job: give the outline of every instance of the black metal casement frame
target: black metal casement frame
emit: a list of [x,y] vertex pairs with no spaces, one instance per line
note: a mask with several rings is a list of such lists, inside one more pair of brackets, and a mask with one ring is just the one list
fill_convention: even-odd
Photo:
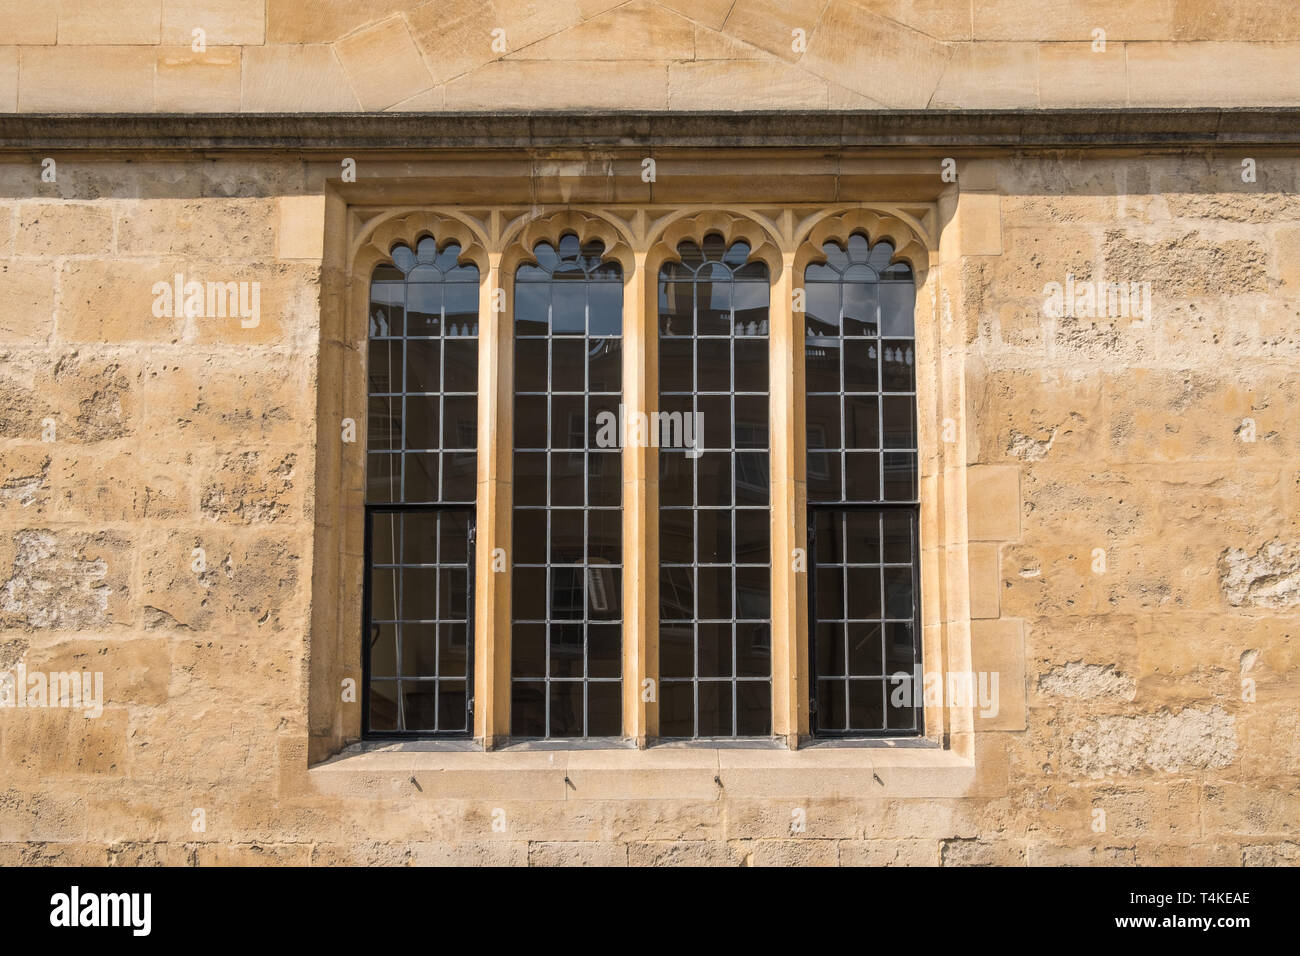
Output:
[[[411,504],[389,503],[365,505],[361,648],[362,664],[362,737],[369,739],[469,738],[473,736],[475,639],[474,627],[475,615],[475,579],[476,511],[474,503],[432,504]],[[370,729],[372,576],[373,558],[373,517],[378,514],[457,513],[465,514],[467,531],[466,660],[466,716],[465,729],[456,731],[374,731]]]
[[[827,730],[819,727],[819,710],[816,632],[817,618],[816,569],[816,520],[818,513],[870,512],[878,514],[883,512],[904,513],[910,516],[913,587],[913,629],[914,639],[913,658],[909,679],[917,673],[922,664],[921,591],[919,525],[920,501],[915,500],[904,502],[844,503],[818,503],[809,505],[807,518],[808,540],[808,633],[810,716],[810,732],[816,738],[890,738],[922,735],[924,731],[924,709],[921,703],[921,686],[915,685],[911,687],[916,726],[910,729],[886,728],[871,731],[859,730]],[[887,695],[890,690],[889,674],[884,674]],[[882,622],[885,618],[885,610],[882,604]]]

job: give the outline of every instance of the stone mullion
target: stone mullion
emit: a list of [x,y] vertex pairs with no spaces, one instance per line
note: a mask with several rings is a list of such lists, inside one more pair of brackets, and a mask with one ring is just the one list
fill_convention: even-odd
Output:
[[502,288],[502,255],[492,251],[485,279],[480,288],[477,503],[475,567],[475,679],[474,734],[490,749],[508,737],[510,728],[510,581],[511,483],[512,471],[513,295],[507,294],[505,311],[497,311],[497,290]]
[[808,698],[807,555],[798,560],[795,549],[806,549],[806,491],[800,438],[803,403],[802,318],[793,312],[794,254],[783,252],[781,272],[773,277],[770,296],[769,375],[770,402],[771,574],[773,735],[784,738],[791,749],[797,748],[799,735],[809,733]]
[[[638,412],[649,412],[656,390],[654,329],[654,287],[646,269],[647,254],[638,251],[631,275],[625,275],[623,315],[623,420],[629,423],[622,452],[624,484],[623,517],[623,713],[624,735],[643,747],[657,734],[658,664],[657,566],[657,508],[650,480],[658,463],[654,452],[645,441],[628,441],[631,417]],[[648,679],[656,692],[647,696],[642,692]]]

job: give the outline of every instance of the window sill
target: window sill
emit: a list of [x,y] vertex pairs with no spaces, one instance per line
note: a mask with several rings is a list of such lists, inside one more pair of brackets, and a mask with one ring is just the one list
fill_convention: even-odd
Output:
[[977,783],[975,762],[924,739],[824,740],[793,751],[767,741],[675,742],[638,750],[623,741],[590,741],[584,746],[535,746],[546,742],[525,742],[488,752],[477,741],[370,741],[354,744],[308,771],[319,792],[390,797],[398,793],[447,799],[518,800],[684,799],[711,800],[720,798],[957,797],[972,793]]

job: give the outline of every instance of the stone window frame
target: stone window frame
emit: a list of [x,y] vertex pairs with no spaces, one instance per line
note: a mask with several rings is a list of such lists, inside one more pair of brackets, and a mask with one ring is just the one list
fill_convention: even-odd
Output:
[[[321,380],[341,381],[343,388],[320,390],[321,421],[343,416],[364,373],[364,324],[370,272],[393,245],[433,234],[439,243],[455,239],[480,271],[480,326],[478,551],[481,570],[498,546],[509,550],[509,416],[500,414],[511,398],[512,312],[492,312],[492,289],[510,289],[507,280],[536,243],[572,232],[583,242],[598,238],[624,268],[624,402],[650,411],[657,393],[656,350],[648,337],[656,322],[656,276],[681,241],[719,232],[727,243],[743,238],[769,266],[772,310],[771,352],[773,556],[786,554],[806,541],[805,459],[802,431],[802,355],[802,317],[786,306],[797,279],[827,241],[862,231],[872,243],[886,238],[912,267],[917,287],[918,418],[924,661],[941,674],[970,668],[972,630],[967,523],[962,374],[964,343],[951,340],[950,285],[956,293],[958,265],[942,281],[940,263],[962,253],[939,254],[942,229],[978,208],[949,188],[928,201],[742,204],[550,204],[479,207],[351,205],[336,193],[327,197],[326,219],[347,235],[347,243],[327,242],[323,288]],[[316,565],[313,636],[309,686],[310,764],[358,753],[359,713],[335,701],[340,683],[354,673],[348,651],[359,639],[353,595],[360,590],[358,527],[349,504],[363,478],[357,447],[320,442],[316,557],[338,555]],[[643,752],[656,738],[654,706],[641,706],[639,688],[657,668],[655,540],[657,530],[655,449],[624,449],[625,504],[624,734],[629,746]],[[786,559],[773,563],[773,737],[790,754],[826,754],[822,741],[808,739],[807,581]],[[474,748],[492,753],[508,742],[509,632],[496,622],[508,620],[509,587],[507,575],[491,576],[489,566],[476,595],[476,694]],[[893,750],[903,765],[973,768],[976,743],[973,707],[925,706],[925,750]],[[948,417],[958,422],[959,439],[941,446],[937,435]],[[880,759],[859,757],[840,751],[856,770]],[[321,499],[337,479],[338,501]]]

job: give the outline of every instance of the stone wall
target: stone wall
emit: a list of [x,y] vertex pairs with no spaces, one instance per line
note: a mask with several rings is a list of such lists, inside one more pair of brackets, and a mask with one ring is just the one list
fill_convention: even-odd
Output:
[[1169,107],[1292,105],[1300,101],[1300,10],[1274,0],[848,0],[435,0],[114,0],[0,0],[0,112],[238,112],[601,109],[679,110],[940,108]]
[[[0,709],[0,862],[229,863],[439,862],[562,863],[1003,863],[1272,864],[1300,859],[1300,683],[1300,437],[1295,416],[1300,339],[1300,162],[1294,154],[1259,155],[1257,182],[1243,183],[1238,155],[1021,152],[960,164],[962,189],[936,204],[940,279],[926,313],[961,360],[958,378],[941,383],[960,426],[968,472],[969,624],[974,661],[1025,675],[1005,687],[1015,718],[977,733],[973,774],[896,759],[840,771],[831,755],[814,790],[796,772],[686,751],[645,754],[456,754],[442,761],[371,753],[308,767],[308,701],[311,685],[313,552],[328,529],[317,514],[319,447],[336,436],[316,410],[338,383],[320,378],[323,325],[331,309],[330,257],[339,240],[322,171],[296,155],[81,159],[42,184],[38,161],[7,157],[0,165],[0,669],[104,672],[104,714],[91,720],[71,709]],[[155,316],[153,286],[179,273],[188,279],[261,282],[261,320]],[[349,5],[310,23],[272,0],[255,30],[231,20],[229,43],[332,42],[390,14],[385,4]],[[1151,283],[1149,318],[1045,315],[1044,285],[1069,278]],[[890,5],[896,15],[967,51],[971,20],[920,3]],[[744,3],[683,30],[697,52],[706,29],[726,51],[744,42]],[[995,3],[975,5],[977,35],[1016,45],[1015,22]],[[1143,14],[1168,16],[1196,40],[1201,4],[1149,3]],[[30,1],[18,17],[34,44],[56,35]],[[1213,21],[1231,42],[1253,40],[1251,17]],[[317,51],[346,66],[345,45],[292,48],[302,64]],[[467,66],[482,75],[529,68],[522,58]],[[571,57],[580,53],[601,34],[574,23]],[[420,40],[418,9],[391,23]],[[765,53],[756,68],[806,71]],[[245,72],[272,46],[242,49]],[[1127,52],[1163,46],[1134,33]],[[122,63],[142,55],[123,34]],[[635,1],[604,16],[640,17]]]

